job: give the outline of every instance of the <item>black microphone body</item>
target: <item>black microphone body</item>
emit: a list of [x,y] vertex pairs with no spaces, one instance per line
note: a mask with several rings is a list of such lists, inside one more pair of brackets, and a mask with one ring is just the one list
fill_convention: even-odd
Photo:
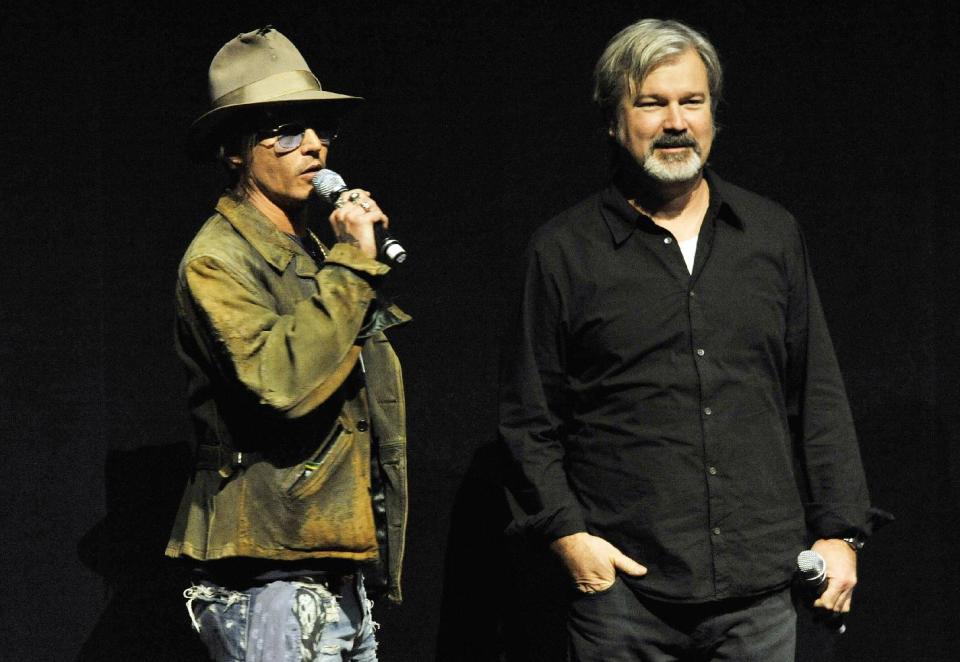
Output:
[[[349,190],[343,178],[337,173],[329,169],[320,169],[312,180],[315,192],[323,199],[332,205],[336,203],[340,195]],[[407,258],[407,252],[399,242],[388,233],[381,223],[377,223],[374,227],[374,231],[377,245],[378,255],[385,262],[398,265],[404,263]]]
[[[804,550],[797,556],[797,575],[801,586],[812,595],[819,597],[827,588],[826,561],[818,552],[811,550]],[[847,630],[841,614],[832,614],[825,617],[825,623],[838,634],[842,634]]]

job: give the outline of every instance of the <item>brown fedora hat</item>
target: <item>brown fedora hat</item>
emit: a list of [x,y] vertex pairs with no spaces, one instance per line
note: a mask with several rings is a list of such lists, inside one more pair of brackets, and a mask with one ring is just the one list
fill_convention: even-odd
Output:
[[300,53],[290,40],[270,26],[260,29],[239,35],[225,44],[214,57],[209,68],[209,93],[212,107],[191,124],[188,135],[189,151],[194,159],[212,158],[218,131],[225,121],[245,111],[276,104],[297,105],[314,104],[317,111],[339,116],[364,100],[360,98],[324,90]]

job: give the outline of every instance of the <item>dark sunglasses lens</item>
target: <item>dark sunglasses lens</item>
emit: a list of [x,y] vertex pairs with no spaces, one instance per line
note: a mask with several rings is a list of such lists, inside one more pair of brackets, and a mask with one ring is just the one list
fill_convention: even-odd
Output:
[[337,131],[333,129],[317,129],[316,132],[319,140],[324,143],[329,144],[335,140],[337,136]]

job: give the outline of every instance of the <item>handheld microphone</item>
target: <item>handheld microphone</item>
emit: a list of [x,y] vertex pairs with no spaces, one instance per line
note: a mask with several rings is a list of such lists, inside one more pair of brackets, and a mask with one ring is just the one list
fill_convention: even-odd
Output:
[[[331,204],[335,204],[340,195],[349,190],[343,178],[337,173],[329,169],[322,169],[317,172],[312,181],[315,192],[323,199]],[[405,262],[407,258],[407,253],[403,246],[384,229],[381,223],[377,223],[374,227],[378,250],[378,255],[384,258],[387,262],[399,265]]]
[[[797,557],[797,568],[800,585],[804,587],[816,596],[821,595],[827,587],[826,566],[825,559],[817,552],[813,550],[803,550]],[[842,615],[837,614],[827,619],[830,626],[839,634],[843,634],[846,630]]]
[[824,558],[817,552],[813,550],[803,550],[798,556],[796,561],[797,565],[798,575],[802,585],[807,587],[818,596],[823,593],[826,587],[826,564]]

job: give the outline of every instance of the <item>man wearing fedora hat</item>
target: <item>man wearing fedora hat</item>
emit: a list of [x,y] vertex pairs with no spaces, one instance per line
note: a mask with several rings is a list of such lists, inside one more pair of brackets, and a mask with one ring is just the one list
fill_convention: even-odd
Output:
[[270,26],[232,38],[215,56],[209,69],[211,108],[191,125],[189,143],[194,158],[217,158],[230,174],[230,184],[180,262],[176,293],[176,345],[188,373],[188,399],[197,437],[195,461],[165,553],[190,563],[196,579],[184,593],[191,621],[215,660],[345,659],[376,660],[376,644],[366,589],[379,590],[398,603],[407,507],[404,399],[399,363],[383,331],[410,319],[381,296],[378,289],[391,268],[378,260],[374,226],[389,220],[366,190],[344,191],[329,218],[336,241],[328,250],[308,228],[304,212],[315,173],[324,167],[339,118],[363,99],[323,90],[294,44]]

